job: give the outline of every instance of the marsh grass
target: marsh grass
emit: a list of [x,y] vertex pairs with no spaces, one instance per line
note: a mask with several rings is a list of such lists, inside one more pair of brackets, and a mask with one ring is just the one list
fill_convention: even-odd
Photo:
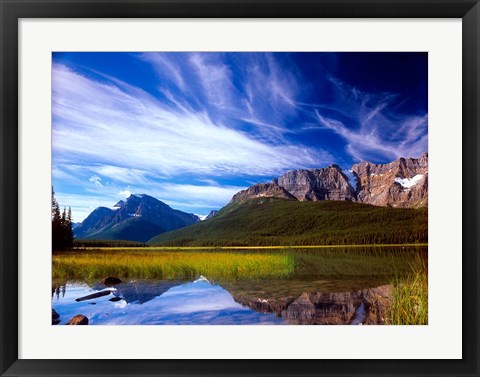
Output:
[[411,273],[402,277],[396,277],[392,283],[393,289],[392,296],[387,311],[387,324],[396,325],[428,325],[428,275],[426,262],[418,269],[413,268]]
[[225,279],[229,280],[246,279],[284,278],[293,273],[295,264],[292,256],[285,254],[273,254],[267,253],[259,254],[219,252],[212,253],[204,252],[139,252],[121,251],[109,252],[104,251],[100,252],[65,253],[54,254],[52,260],[52,279],[83,279],[87,280],[109,276],[116,276],[126,278],[132,277],[142,279],[160,279],[195,278],[201,275],[205,275],[212,279]]

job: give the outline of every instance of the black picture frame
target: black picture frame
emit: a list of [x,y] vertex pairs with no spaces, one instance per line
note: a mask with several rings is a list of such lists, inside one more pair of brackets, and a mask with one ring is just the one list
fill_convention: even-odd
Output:
[[[0,312],[1,318],[0,339],[0,376],[308,376],[479,376],[479,252],[479,169],[480,79],[480,6],[477,0],[269,0],[114,0],[110,1],[68,0],[30,0],[24,1],[0,0],[1,30],[0,66],[1,70],[0,181],[1,212],[0,223]],[[20,18],[131,18],[144,18],[232,18],[365,18],[462,18],[462,75],[463,114],[462,137],[462,194],[463,248],[462,252],[463,282],[462,340],[463,356],[462,360],[34,360],[18,359],[18,293],[16,289],[18,280],[18,125],[18,22]]]

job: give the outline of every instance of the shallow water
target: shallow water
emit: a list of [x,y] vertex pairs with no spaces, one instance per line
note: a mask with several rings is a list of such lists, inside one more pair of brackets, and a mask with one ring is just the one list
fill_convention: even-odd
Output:
[[98,291],[96,287],[92,287],[84,283],[68,283],[61,288],[58,296],[54,293],[53,300],[53,306],[60,315],[60,324],[64,324],[75,315],[81,314],[87,317],[90,325],[165,325],[200,324],[220,325],[243,324],[284,324],[283,320],[271,314],[262,314],[248,308],[234,301],[231,295],[220,286],[211,283],[203,277],[192,282],[132,281],[121,284],[113,288],[106,288],[101,290],[111,291],[109,295],[79,302],[74,300]]
[[[207,325],[340,324],[356,325],[382,323],[382,302],[388,298],[390,283],[395,275],[399,277],[411,271],[411,265],[417,263],[419,258],[426,260],[427,253],[426,248],[389,248],[383,250],[366,248],[330,250],[314,249],[294,251],[296,262],[295,273],[283,279],[243,280],[214,281],[208,277],[198,276],[194,279],[158,280],[123,279],[122,283],[110,288],[99,282],[72,281],[55,281],[52,287],[52,306],[60,316],[60,324],[64,324],[75,315],[81,314],[89,318],[89,325]],[[108,291],[107,295],[78,302],[76,300],[93,293]],[[253,253],[251,249],[243,253]]]

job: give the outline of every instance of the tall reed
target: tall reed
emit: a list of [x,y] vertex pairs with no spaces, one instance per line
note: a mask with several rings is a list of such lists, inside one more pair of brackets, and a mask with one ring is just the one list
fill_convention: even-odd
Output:
[[293,257],[289,255],[271,254],[244,254],[224,252],[209,253],[205,252],[120,252],[94,252],[54,254],[52,260],[52,274],[54,279],[83,279],[87,280],[111,275],[125,278],[162,279],[193,278],[204,275],[212,279],[246,279],[277,278],[286,277],[294,272],[295,264]]

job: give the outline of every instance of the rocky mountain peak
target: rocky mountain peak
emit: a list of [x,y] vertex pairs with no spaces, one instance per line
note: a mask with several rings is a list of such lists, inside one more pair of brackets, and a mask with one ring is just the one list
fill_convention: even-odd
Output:
[[289,199],[296,199],[283,188],[279,186],[278,182],[275,178],[271,183],[262,183],[256,184],[245,190],[243,190],[234,195],[231,202],[242,202],[249,199],[259,197],[275,197]]
[[[145,194],[132,194],[126,200],[121,200],[114,205],[115,210],[109,209],[105,207],[100,207],[95,210],[75,229],[74,233],[77,238],[91,238],[102,239],[102,237],[112,237],[112,232],[122,227],[132,229],[136,226],[145,229],[145,239],[133,239],[135,240],[145,241],[159,233],[176,229],[189,225],[199,221],[197,216],[173,209],[161,201],[155,198]],[[125,231],[117,237],[125,237],[119,239],[129,239],[131,235]]]
[[420,158],[400,158],[390,163],[382,164],[376,164],[365,161],[353,165],[350,169],[344,170],[337,163],[321,169],[302,169],[289,171],[270,183],[260,183],[238,193],[232,198],[232,202],[242,202],[251,198],[260,197],[276,197],[304,201],[333,200],[346,200],[382,206],[389,206],[403,208],[409,207],[428,206],[428,154],[424,153]]

